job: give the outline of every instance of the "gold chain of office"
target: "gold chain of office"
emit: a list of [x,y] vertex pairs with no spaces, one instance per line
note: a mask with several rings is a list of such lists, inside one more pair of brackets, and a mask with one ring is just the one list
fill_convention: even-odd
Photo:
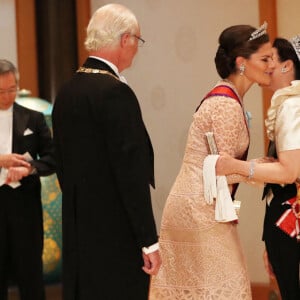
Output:
[[120,80],[120,78],[108,71],[99,69],[89,68],[81,67],[75,72],[79,73],[83,73],[96,74],[102,74],[109,75],[113,77],[118,80]]

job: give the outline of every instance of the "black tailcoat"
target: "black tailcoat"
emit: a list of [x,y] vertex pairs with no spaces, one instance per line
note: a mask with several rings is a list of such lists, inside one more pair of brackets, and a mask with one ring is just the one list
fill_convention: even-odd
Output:
[[[152,209],[149,184],[154,185],[153,164],[153,152],[150,140],[143,122],[138,100],[130,87],[109,74],[76,73],[72,79],[62,87],[56,98],[52,117],[58,167],[57,172],[63,195],[62,211],[63,225],[63,274],[64,300],[87,299],[124,300],[147,299],[149,278],[141,269],[143,264],[141,248],[157,242],[157,236]],[[93,58],[88,58],[83,67],[105,70],[115,74],[105,63]]]

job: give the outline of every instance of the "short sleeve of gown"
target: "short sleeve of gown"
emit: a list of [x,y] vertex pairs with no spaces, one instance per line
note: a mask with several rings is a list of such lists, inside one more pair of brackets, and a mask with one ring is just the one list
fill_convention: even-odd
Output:
[[275,132],[276,148],[278,152],[290,150],[300,149],[300,97],[292,97],[285,101],[281,106],[278,111],[276,119]]

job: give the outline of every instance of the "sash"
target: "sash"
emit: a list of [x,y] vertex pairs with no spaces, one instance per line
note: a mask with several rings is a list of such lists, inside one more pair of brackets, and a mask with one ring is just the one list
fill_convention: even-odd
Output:
[[276,224],[277,228],[278,227],[292,238],[296,237],[298,242],[299,240],[300,242],[300,219],[298,215],[300,211],[300,207],[299,188],[298,190],[298,194],[297,196],[292,198],[287,201],[282,203],[282,205],[286,204],[290,206],[290,208],[285,211],[277,221]]
[[[243,109],[242,104],[238,96],[232,88],[226,85],[219,85],[212,89],[201,101],[199,105],[196,109],[196,113],[197,112],[203,102],[207,99],[214,96],[222,96],[231,98],[237,101]],[[233,187],[231,195],[232,199],[233,200],[238,187],[239,183],[235,183],[237,184],[233,184]],[[246,150],[243,154],[241,158],[241,160],[246,160],[248,155],[249,145]],[[248,125],[246,117],[244,113],[243,112],[245,122],[249,137],[250,137]]]

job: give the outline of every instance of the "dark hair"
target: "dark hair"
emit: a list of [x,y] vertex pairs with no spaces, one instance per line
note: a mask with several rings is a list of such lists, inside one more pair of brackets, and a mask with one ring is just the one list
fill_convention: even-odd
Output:
[[295,74],[295,78],[293,79],[300,80],[300,62],[294,48],[293,47],[291,43],[287,40],[283,38],[276,38],[273,42],[273,47],[277,49],[278,54],[280,62],[283,62],[287,60],[292,60],[294,65]]
[[266,33],[254,39],[250,40],[251,35],[256,29],[255,27],[248,25],[236,25],[226,28],[220,35],[219,40],[219,46],[215,58],[215,63],[217,71],[221,78],[225,78],[237,71],[236,66],[236,58],[239,56],[243,57],[247,59],[261,47],[265,43],[269,42],[269,37]]

